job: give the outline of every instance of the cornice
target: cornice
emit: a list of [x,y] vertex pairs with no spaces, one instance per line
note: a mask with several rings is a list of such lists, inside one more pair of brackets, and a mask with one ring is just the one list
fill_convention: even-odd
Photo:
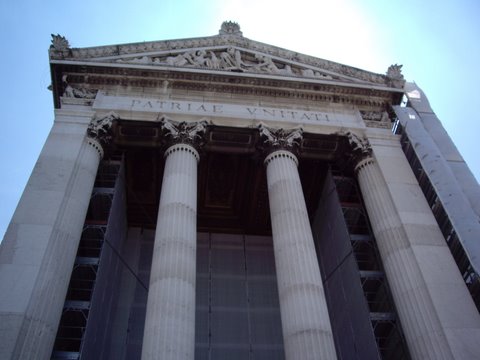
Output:
[[[392,88],[384,85],[377,85],[369,83],[362,83],[333,80],[316,79],[312,78],[304,78],[291,76],[253,73],[241,73],[184,68],[177,68],[153,66],[148,66],[128,64],[106,63],[82,62],[66,60],[51,60],[52,66],[61,66],[72,69],[72,71],[87,73],[89,68],[97,74],[131,76],[146,76],[147,73],[149,77],[164,77],[167,72],[171,78],[209,79],[213,76],[218,76],[217,79],[227,79],[229,83],[254,80],[258,83],[262,81],[278,81],[284,83],[290,82],[307,86],[309,84],[316,87],[320,85],[336,86],[346,88],[354,89],[354,88],[403,94],[403,89]],[[75,66],[82,70],[74,70]],[[239,80],[243,78],[247,80]]]
[[53,72],[56,83],[54,87],[57,96],[65,96],[68,87],[81,89],[86,93],[92,93],[96,90],[111,86],[142,87],[156,89],[164,86],[167,81],[169,89],[218,92],[259,96],[274,96],[284,98],[302,99],[308,101],[351,104],[366,107],[384,107],[388,104],[392,103],[394,98],[401,96],[401,91],[383,87],[374,88],[355,83],[350,84],[333,82],[311,81],[295,78],[287,78],[268,76],[246,76],[247,74],[204,72],[175,71],[167,70],[163,71],[146,69],[119,67],[91,66],[80,66],[66,62],[54,64]]

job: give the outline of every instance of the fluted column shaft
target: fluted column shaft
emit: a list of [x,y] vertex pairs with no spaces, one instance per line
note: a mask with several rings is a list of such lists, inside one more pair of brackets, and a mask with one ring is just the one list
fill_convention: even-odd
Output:
[[307,211],[297,167],[298,163],[297,158],[290,152],[283,150],[279,150],[270,154],[265,160],[267,175],[268,190],[279,296],[286,360],[300,359],[304,360],[313,359],[336,359],[336,355],[331,327],[319,268]]
[[148,296],[146,319],[142,352],[142,359],[160,359],[164,360],[183,359],[194,359],[195,333],[195,296],[196,262],[197,165],[199,157],[197,152],[192,146],[185,144],[176,144],[167,149],[165,154],[166,158],[157,223]]
[[356,168],[358,181],[385,270],[411,355],[413,359],[452,359],[453,357],[430,295],[410,244],[382,174],[378,165],[372,157],[368,157],[360,161]]

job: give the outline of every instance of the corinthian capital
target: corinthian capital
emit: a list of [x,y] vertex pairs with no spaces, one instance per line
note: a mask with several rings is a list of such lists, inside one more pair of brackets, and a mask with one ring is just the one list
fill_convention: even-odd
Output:
[[354,166],[359,163],[363,160],[372,157],[372,149],[368,139],[364,137],[362,138],[355,134],[350,132],[341,132],[336,134],[347,137],[350,147],[349,156],[354,162]]
[[287,129],[279,128],[281,129],[275,129],[267,127],[262,124],[259,127],[260,134],[264,140],[264,144],[268,146],[273,150],[278,150],[282,149],[285,150],[293,151],[295,147],[299,146],[301,140],[303,136],[303,131],[301,128]]
[[204,135],[206,131],[208,125],[207,121],[191,122],[179,122],[163,117],[161,120],[161,126],[165,133],[170,139],[173,144],[179,143],[183,143],[192,145],[197,147],[203,144],[204,140]]
[[96,116],[90,123],[87,130],[87,133],[89,137],[101,142],[106,143],[110,140],[111,136],[109,134],[113,121],[121,118],[114,112],[110,112],[105,115],[100,116]]
[[366,157],[371,155],[372,148],[367,138],[361,138],[357,135],[353,133],[347,131],[346,135],[348,139],[349,143],[352,148],[352,152],[362,157]]

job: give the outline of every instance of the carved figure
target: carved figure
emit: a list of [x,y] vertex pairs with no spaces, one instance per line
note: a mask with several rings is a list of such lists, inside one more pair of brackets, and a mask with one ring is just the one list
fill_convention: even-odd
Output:
[[255,59],[260,62],[252,68],[256,69],[254,70],[260,71],[264,71],[268,73],[289,75],[293,74],[293,72],[290,65],[286,64],[284,68],[278,68],[278,67],[273,61],[271,57],[265,55],[259,54],[255,54]]
[[141,64],[150,64],[152,61],[152,59],[146,56],[142,56],[144,57],[136,58],[129,60],[129,62]]
[[208,53],[210,54],[210,58],[207,58],[206,61],[206,65],[208,68],[215,69],[220,69],[221,66],[220,61],[212,50]]
[[63,96],[63,97],[74,98],[75,96],[73,87],[68,84],[67,84],[64,91]]
[[363,120],[370,121],[389,122],[391,122],[389,120],[388,113],[385,111],[381,112],[369,111],[360,111]]
[[205,50],[197,50],[191,60],[192,61],[192,65],[199,66],[205,66],[206,64],[206,56],[207,54]]
[[276,130],[265,126],[262,123],[259,127],[260,134],[265,138],[264,142],[271,146],[275,148],[283,148],[287,149],[292,148],[297,145],[300,145],[299,141],[303,138],[303,128],[297,128],[286,130],[282,128]]
[[255,59],[260,62],[256,65],[254,67],[256,70],[263,71],[270,73],[279,73],[280,69],[276,66],[271,58],[267,56],[260,54],[255,54]]
[[311,69],[303,69],[301,70],[302,76],[309,77],[314,77],[315,75],[313,70]]
[[321,78],[328,79],[332,79],[332,77],[328,75],[323,74],[318,71],[314,71],[311,69],[303,69],[301,70],[302,76],[309,77]]
[[221,52],[220,57],[222,68],[230,70],[233,69],[241,69],[243,62],[241,58],[241,54],[239,50],[234,49],[233,47],[229,47],[226,52]]
[[75,98],[92,99],[96,98],[97,90],[92,90],[84,88],[75,88],[69,85],[66,86],[63,96],[66,97]]
[[94,89],[78,88],[72,87],[67,81],[67,75],[62,76],[62,80],[65,85],[65,89],[63,95],[65,97],[71,98],[75,98],[94,99],[96,96],[98,90]]
[[167,65],[174,66],[185,66],[189,64],[193,64],[192,54],[188,52],[186,52],[186,53],[175,56],[167,57],[166,61],[165,61]]
[[287,75],[291,75],[294,74],[290,65],[286,64],[284,68],[283,69],[279,69],[280,73]]

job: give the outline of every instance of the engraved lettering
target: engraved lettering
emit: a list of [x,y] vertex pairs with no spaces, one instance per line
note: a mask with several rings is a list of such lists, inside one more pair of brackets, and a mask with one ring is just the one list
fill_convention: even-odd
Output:
[[306,120],[304,119],[308,120],[311,120],[309,116],[305,113],[303,113],[300,119],[301,120]]
[[292,119],[295,119],[295,116],[296,112],[294,111],[288,111],[289,114],[290,112]]
[[133,109],[148,111],[163,110],[177,112],[182,111],[187,112],[207,114],[222,114],[234,112],[240,112],[244,114],[239,116],[249,116],[251,117],[260,116],[266,119],[273,119],[289,121],[291,120],[299,122],[317,122],[330,123],[335,120],[334,115],[321,112],[295,110],[278,108],[250,107],[231,104],[213,103],[193,102],[182,101],[174,102],[166,100],[148,99],[128,99],[128,102]]

